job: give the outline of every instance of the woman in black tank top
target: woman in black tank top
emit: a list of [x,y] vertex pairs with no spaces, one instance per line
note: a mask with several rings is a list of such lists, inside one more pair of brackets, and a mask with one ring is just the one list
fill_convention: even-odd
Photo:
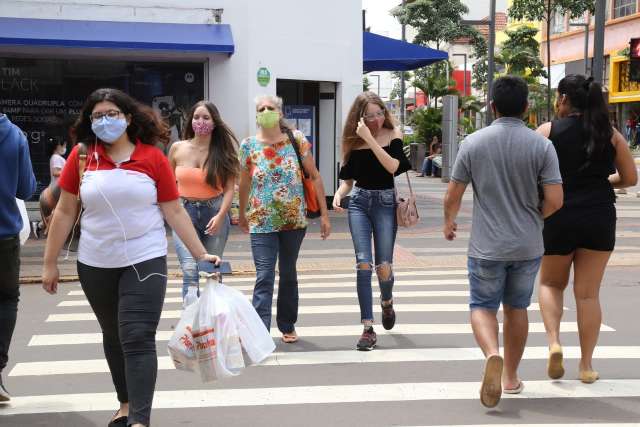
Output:
[[600,376],[592,367],[592,356],[598,337],[602,317],[599,299],[599,290],[605,269],[615,244],[616,217],[614,188],[624,188],[637,183],[637,172],[633,158],[623,136],[610,125],[607,109],[600,85],[580,75],[568,75],[559,82],[556,105],[558,119],[542,125],[537,131],[552,140],[557,153],[563,182],[564,203],[561,209],[546,219],[543,233],[545,248],[540,274],[539,301],[549,343],[548,376],[554,380],[564,376],[562,348],[559,339],[559,328],[563,310],[563,291],[567,286],[572,265],[574,269],[574,287],[581,352],[579,367],[579,379],[585,383],[594,383]]

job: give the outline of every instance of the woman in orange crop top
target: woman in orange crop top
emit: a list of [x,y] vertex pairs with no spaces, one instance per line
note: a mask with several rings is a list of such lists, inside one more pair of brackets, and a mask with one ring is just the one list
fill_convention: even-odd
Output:
[[[228,237],[230,222],[228,214],[234,192],[234,187],[239,168],[237,153],[238,141],[230,129],[222,119],[216,106],[209,101],[200,101],[191,108],[183,135],[184,140],[172,144],[169,154],[169,161],[176,177],[179,192],[183,205],[189,214],[201,240],[210,254],[222,256]],[[183,273],[183,299],[187,294],[191,285],[190,295],[198,293],[199,270],[196,262],[177,235],[173,233],[176,250]]]

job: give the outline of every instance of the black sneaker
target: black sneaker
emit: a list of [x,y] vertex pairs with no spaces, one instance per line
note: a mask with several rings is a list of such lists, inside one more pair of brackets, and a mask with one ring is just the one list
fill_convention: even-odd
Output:
[[371,325],[371,327],[365,328],[357,344],[357,350],[362,351],[370,351],[374,349],[376,345],[377,341],[376,333]]
[[8,392],[4,386],[2,381],[2,377],[0,375],[0,402],[7,402],[11,400],[11,396]]
[[382,304],[382,324],[385,330],[390,330],[394,327],[396,319],[395,312],[393,308],[393,304],[392,302],[388,305]]

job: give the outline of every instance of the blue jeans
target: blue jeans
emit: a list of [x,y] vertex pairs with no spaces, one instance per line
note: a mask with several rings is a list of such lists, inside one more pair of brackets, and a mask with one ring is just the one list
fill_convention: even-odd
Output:
[[536,278],[541,262],[541,257],[530,260],[516,261],[495,261],[468,257],[468,270],[470,285],[470,309],[483,309],[493,311],[497,311],[501,303],[516,309],[526,309],[530,304]]
[[[393,262],[393,250],[397,232],[395,189],[377,190],[368,190],[355,187],[351,195],[348,211],[349,226],[355,251],[357,276],[356,280],[358,297],[362,321],[373,321],[372,299],[372,288],[371,283],[373,262],[371,238],[373,234],[373,243],[375,250],[375,265],[377,270],[382,266],[386,265],[390,268]],[[381,293],[381,299],[385,301],[391,300],[394,281],[393,274],[391,270],[386,278],[382,278],[378,272],[378,281]]]
[[[206,227],[209,221],[219,212],[223,199],[223,194],[213,199],[202,201],[191,201],[183,199],[182,204],[189,215],[200,239],[209,254],[217,255],[222,257],[228,237],[230,226],[229,216],[225,215],[224,221],[217,234],[213,235],[205,234]],[[173,235],[176,250],[183,274],[183,298],[186,294],[189,286],[198,286],[199,280],[199,270],[196,261],[174,230]]]
[[276,260],[278,260],[279,282],[277,304],[277,314],[276,319],[279,330],[283,333],[291,333],[297,320],[298,310],[298,286],[296,266],[299,251],[307,228],[267,233],[250,233],[251,246],[256,272],[256,281],[254,289],[252,303],[267,329],[270,330],[272,311],[272,302],[275,280],[275,270]]

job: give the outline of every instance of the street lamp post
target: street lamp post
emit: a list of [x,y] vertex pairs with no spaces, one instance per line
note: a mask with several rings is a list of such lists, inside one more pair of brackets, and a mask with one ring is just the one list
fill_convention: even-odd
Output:
[[589,59],[588,55],[589,41],[589,22],[584,23],[569,23],[570,26],[577,27],[583,27],[585,32],[585,36],[584,57],[584,71],[585,77],[589,75],[588,59]]
[[[405,121],[405,75],[404,71],[401,71],[400,76],[400,118],[402,129],[404,129]],[[401,35],[402,41],[406,41],[406,26],[403,22],[401,25]],[[402,0],[402,6],[403,11],[407,0]]]
[[465,53],[453,53],[452,56],[462,56],[464,59],[464,71],[463,90],[463,95],[467,97],[467,54]]
[[606,0],[596,0],[595,17],[594,40],[594,57],[592,71],[592,75],[595,81],[602,84],[603,80],[604,64],[604,34],[605,18]]
[[377,92],[376,92],[379,97],[380,95],[380,75],[374,74],[369,74],[369,77],[373,77],[377,78]]

